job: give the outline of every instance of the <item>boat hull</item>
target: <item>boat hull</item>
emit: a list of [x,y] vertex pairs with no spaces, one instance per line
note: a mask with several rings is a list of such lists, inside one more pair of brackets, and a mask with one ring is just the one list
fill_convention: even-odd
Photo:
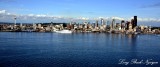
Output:
[[59,31],[54,31],[57,33],[72,33],[72,31],[68,30],[63,30]]

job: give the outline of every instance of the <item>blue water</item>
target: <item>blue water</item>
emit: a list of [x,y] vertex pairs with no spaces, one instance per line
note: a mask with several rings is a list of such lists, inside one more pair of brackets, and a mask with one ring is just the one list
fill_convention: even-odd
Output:
[[[0,67],[107,67],[114,66],[112,67],[119,66],[148,66],[160,66],[160,35],[153,35],[155,34],[150,35],[146,35],[142,34],[138,35],[131,35],[115,34],[95,33],[78,33],[68,34],[48,33],[37,33],[17,32],[0,32]],[[143,64],[137,65],[126,65],[118,64],[120,59],[125,59],[129,61],[133,59],[143,60],[152,59],[153,59],[153,61],[159,62],[158,64],[154,65],[147,65]]]

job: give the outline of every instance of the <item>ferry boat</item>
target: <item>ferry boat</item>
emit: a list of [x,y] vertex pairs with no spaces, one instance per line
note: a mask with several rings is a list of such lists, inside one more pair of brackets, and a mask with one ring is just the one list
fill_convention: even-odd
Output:
[[57,31],[57,30],[53,32],[60,33],[72,33],[72,31],[68,30],[63,30]]

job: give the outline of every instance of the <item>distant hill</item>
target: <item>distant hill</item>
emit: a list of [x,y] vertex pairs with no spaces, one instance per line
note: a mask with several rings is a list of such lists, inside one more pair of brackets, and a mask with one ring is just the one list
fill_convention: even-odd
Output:
[[[0,22],[0,24],[13,24],[15,23],[8,22]],[[32,24],[30,23],[22,23],[25,24]],[[16,23],[18,25],[20,25],[20,23]]]
[[12,24],[14,23],[4,22],[0,22],[0,24]]
[[[14,25],[13,24],[15,23],[6,22],[0,22],[0,24]],[[51,24],[56,25],[63,24],[64,27],[68,26],[67,25],[67,23],[53,23]],[[35,23],[36,24],[49,25],[52,23]],[[23,24],[34,24],[32,23],[22,23]],[[22,24],[20,23],[16,23],[18,25]]]

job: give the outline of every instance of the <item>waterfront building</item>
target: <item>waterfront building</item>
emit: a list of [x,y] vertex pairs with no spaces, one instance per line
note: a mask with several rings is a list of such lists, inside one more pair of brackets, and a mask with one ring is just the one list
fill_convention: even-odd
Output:
[[42,27],[41,24],[38,24],[38,28],[41,28]]
[[20,24],[20,29],[23,30],[24,28],[23,24],[21,22]]
[[33,24],[32,27],[33,25],[33,30],[36,30],[37,26],[34,22]]
[[99,28],[98,19],[95,24],[95,29],[98,30],[99,30]]
[[145,27],[146,26],[141,25],[140,27],[141,31],[144,31]]
[[96,27],[96,23],[92,23],[93,28],[95,28]]
[[20,27],[24,26],[22,25],[24,24],[20,23]]
[[137,32],[137,27],[134,27],[133,30],[135,32]]
[[153,31],[150,29],[152,28],[150,24],[149,28],[149,32]]
[[117,30],[121,30],[121,26],[120,23],[116,23],[116,28]]
[[89,24],[89,29],[94,29],[94,26],[91,24]]
[[50,27],[53,27],[53,22],[51,22],[50,25]]
[[63,28],[63,24],[60,24],[60,30],[61,30],[65,29]]
[[74,24],[71,24],[71,30],[74,29]]
[[74,29],[74,25],[71,21],[68,25],[67,23],[67,29],[71,30]]
[[70,30],[71,29],[71,25],[69,24],[67,24],[67,29]]
[[78,29],[78,27],[75,23],[74,26],[74,30]]
[[48,27],[44,27],[45,31],[47,32],[51,31],[51,30],[50,26],[46,26]]
[[80,24],[79,28],[83,28],[83,26],[84,25]]
[[14,28],[14,26],[13,25],[9,25],[10,29],[13,30]]
[[133,25],[130,21],[129,24],[129,30],[133,29],[132,25],[133,27]]

